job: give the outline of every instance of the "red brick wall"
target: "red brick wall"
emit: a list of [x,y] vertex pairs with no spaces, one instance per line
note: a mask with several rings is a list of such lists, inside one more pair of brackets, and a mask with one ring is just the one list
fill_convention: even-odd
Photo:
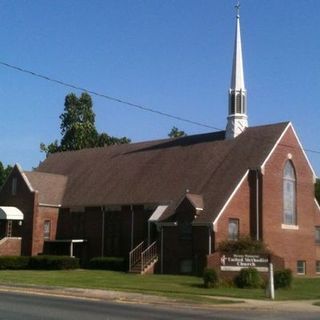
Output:
[[250,195],[249,180],[247,177],[243,182],[238,190],[218,221],[216,227],[215,239],[216,241],[216,248],[220,242],[228,239],[228,227],[229,219],[233,218],[235,219],[239,219],[239,228],[240,236],[249,235],[250,233]]
[[[314,186],[313,175],[302,152],[291,128],[289,128],[276,149],[270,158],[265,167],[263,179],[263,214],[264,240],[273,251],[279,256],[284,257],[286,266],[296,273],[296,264],[297,260],[305,260],[307,265],[306,270],[308,275],[315,275],[315,270],[316,250],[314,229],[316,216],[314,198]],[[280,228],[283,222],[283,182],[282,178],[284,165],[288,159],[288,153],[295,168],[297,183],[297,221],[299,230],[288,230]]]
[[43,252],[44,242],[44,225],[45,221],[50,221],[50,240],[56,239],[57,222],[58,220],[59,208],[47,207],[42,206],[40,207],[36,207],[35,210],[34,220],[33,227],[33,234],[32,251],[32,255],[36,255]]
[[[22,237],[21,251],[22,255],[32,255],[32,245],[33,223],[33,215],[36,198],[35,200],[36,194],[30,191],[17,167],[14,167],[12,171],[5,184],[0,192],[0,204],[3,206],[14,206],[21,210],[24,215],[24,219],[21,228],[21,234],[18,236]],[[12,195],[11,191],[12,181],[13,177],[17,178],[17,191],[15,195]]]
[[[186,222],[192,224],[193,220],[194,220],[195,210],[188,200],[184,200],[178,208],[174,217],[172,217],[172,221],[178,222],[176,226],[168,226],[164,227],[163,236],[163,273],[177,274],[181,273],[180,267],[183,260],[191,260],[193,265],[192,273],[196,274],[201,273],[206,263],[206,256],[209,251],[209,231],[207,226],[192,226],[192,233],[189,238],[181,237],[181,233],[180,226],[182,222]],[[212,249],[214,244],[213,235],[211,231],[212,239]],[[159,233],[159,248],[161,241]],[[161,260],[158,265],[161,266]]]
[[2,238],[4,239],[0,240],[0,256],[19,256],[21,253],[21,238]]
[[[315,245],[315,225],[320,225],[320,213],[315,204],[314,199],[314,187],[313,174],[309,167],[292,129],[289,128],[267,162],[261,176],[260,193],[260,204],[261,232],[263,240],[272,252],[285,259],[285,267],[290,268],[296,274],[296,264],[297,260],[302,260],[306,261],[306,269],[307,275],[315,275],[315,261],[320,259],[320,252],[319,245]],[[248,178],[244,180],[242,184],[218,221],[216,228],[216,248],[220,241],[227,239],[228,233],[228,224],[229,218],[236,218],[240,220],[240,235],[254,235],[256,230],[254,226],[255,206],[253,202],[255,190],[255,183],[251,182],[253,177],[248,174]],[[296,170],[297,182],[297,217],[299,229],[295,230],[282,229],[283,217],[283,182],[282,178],[284,165],[288,159],[288,153]]]
[[[68,209],[61,209],[58,220],[57,227],[57,239],[85,239],[86,243],[82,245],[83,249],[78,249],[82,259],[85,260],[102,255],[107,256],[122,256],[127,258],[128,254],[131,249],[131,234],[132,212],[130,206],[123,206],[120,211],[103,211],[101,207],[87,207],[84,212],[72,212]],[[151,212],[144,210],[143,206],[133,206],[133,248],[142,241],[147,239],[148,233],[148,222]],[[104,238],[103,235],[103,219],[104,221]]]

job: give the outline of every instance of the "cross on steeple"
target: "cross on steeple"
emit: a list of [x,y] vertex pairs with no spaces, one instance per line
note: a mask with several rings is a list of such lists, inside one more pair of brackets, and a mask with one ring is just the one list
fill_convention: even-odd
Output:
[[235,6],[237,13],[237,18],[241,17],[240,16],[240,2],[239,0]]

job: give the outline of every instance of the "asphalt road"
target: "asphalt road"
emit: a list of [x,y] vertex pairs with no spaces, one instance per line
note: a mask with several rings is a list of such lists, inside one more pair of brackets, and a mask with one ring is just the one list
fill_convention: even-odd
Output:
[[85,299],[78,299],[63,297],[52,297],[40,295],[35,295],[11,293],[0,293],[0,319],[7,320],[38,320],[42,319],[55,320],[108,320],[137,319],[141,320],[146,319],[164,319],[194,319],[198,320],[205,319],[217,319],[221,320],[226,319],[242,320],[247,319],[257,319],[262,320],[267,319],[310,320],[320,320],[320,308],[318,313],[313,313],[282,311],[277,310],[273,311],[243,310],[232,308],[230,310],[219,307],[209,309],[205,309],[182,307],[157,306],[136,304],[128,304],[113,302],[97,301]]

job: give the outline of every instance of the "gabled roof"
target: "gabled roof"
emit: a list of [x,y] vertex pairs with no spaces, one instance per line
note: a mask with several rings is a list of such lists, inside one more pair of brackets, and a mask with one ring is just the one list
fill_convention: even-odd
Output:
[[47,173],[33,171],[29,172],[27,171],[23,171],[26,177],[33,190],[38,191],[39,193],[39,199],[38,197],[39,204],[43,205],[56,206],[61,206],[66,187],[67,183],[67,177],[62,175]]
[[231,140],[224,140],[225,131],[177,138],[113,146],[52,154],[37,168],[37,173],[49,173],[68,177],[67,183],[62,202],[63,207],[139,204],[165,204],[176,203],[185,195],[186,190],[203,197],[204,209],[197,219],[199,223],[212,222],[249,168],[259,168],[289,123],[280,123],[271,125],[247,128],[244,133]]

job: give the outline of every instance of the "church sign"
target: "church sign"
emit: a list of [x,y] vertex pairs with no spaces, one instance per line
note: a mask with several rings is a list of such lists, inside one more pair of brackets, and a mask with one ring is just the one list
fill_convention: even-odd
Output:
[[220,269],[223,271],[239,271],[245,268],[255,268],[261,272],[268,272],[269,260],[269,256],[261,254],[223,254],[220,258]]

